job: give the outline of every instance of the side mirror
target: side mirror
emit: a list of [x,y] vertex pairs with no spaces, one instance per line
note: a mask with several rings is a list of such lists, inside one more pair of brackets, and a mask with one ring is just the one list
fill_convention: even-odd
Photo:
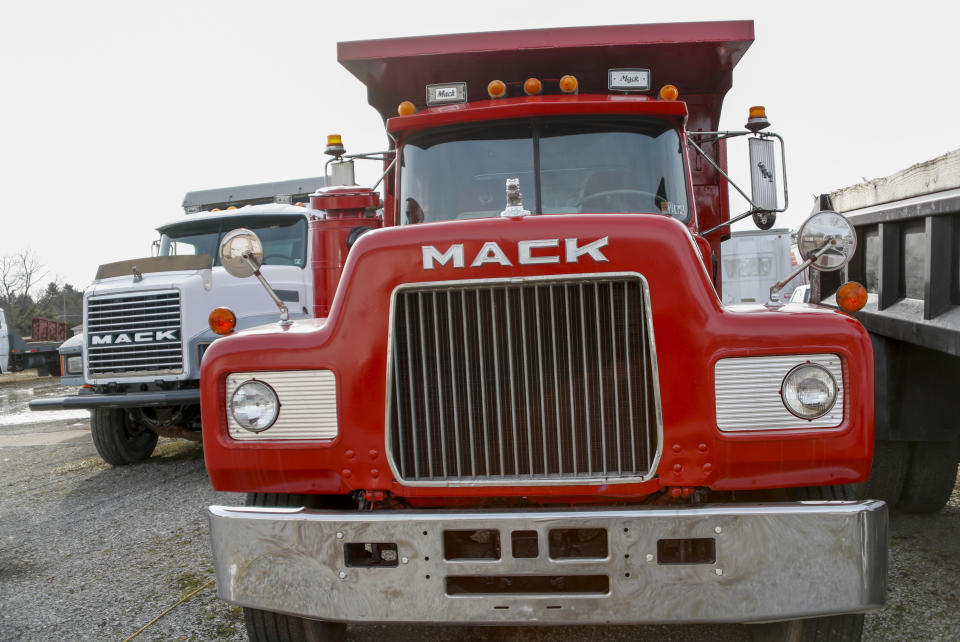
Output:
[[[778,210],[778,191],[776,179],[776,154],[775,143],[772,138],[758,137],[748,138],[751,173],[752,203],[763,213],[772,213]],[[769,225],[772,228],[773,222],[768,215],[763,222],[770,220]],[[756,213],[754,217],[755,223],[757,219]],[[769,229],[769,227],[761,227],[761,229]]]
[[260,268],[263,264],[264,255],[262,243],[258,237],[253,231],[243,228],[238,228],[227,233],[222,239],[219,246],[219,255],[221,264],[230,275],[239,278],[246,278],[255,275],[279,309],[281,316],[279,324],[284,327],[293,324],[289,317],[289,311],[287,307],[260,272]]
[[857,247],[857,238],[853,227],[845,217],[833,211],[825,210],[814,214],[805,221],[798,231],[797,240],[798,249],[805,261],[809,261],[811,266],[821,271],[834,271],[840,269],[851,260]]
[[800,227],[797,237],[797,247],[804,261],[788,275],[770,287],[770,306],[780,305],[779,292],[791,280],[809,267],[822,271],[835,271],[846,265],[852,258],[857,246],[857,238],[853,227],[845,217],[833,211],[825,210],[813,214]]
[[155,257],[159,256],[160,246],[160,240],[154,240],[151,245],[151,257]]
[[245,228],[238,228],[227,233],[220,242],[219,251],[220,262],[228,273],[237,278],[246,278],[254,275],[263,264],[263,249],[261,241],[255,233]]

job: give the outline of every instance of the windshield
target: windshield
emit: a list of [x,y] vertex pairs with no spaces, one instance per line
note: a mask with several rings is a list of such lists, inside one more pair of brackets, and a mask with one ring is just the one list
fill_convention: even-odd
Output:
[[161,235],[159,256],[176,256],[200,254],[208,254],[214,258],[214,265],[220,265],[218,250],[220,238],[229,231],[241,227],[254,231],[263,243],[265,265],[284,265],[304,268],[306,264],[306,220],[302,217],[282,217],[272,216],[255,218],[235,218],[188,222],[164,229]]
[[403,146],[401,173],[400,222],[410,223],[498,216],[505,206],[505,179],[519,177],[524,207],[534,213],[548,214],[613,212],[618,213],[652,212],[671,215],[684,222],[690,218],[679,133],[669,122],[646,118],[623,118],[619,119],[569,118],[518,122],[490,123],[421,133],[410,137]]

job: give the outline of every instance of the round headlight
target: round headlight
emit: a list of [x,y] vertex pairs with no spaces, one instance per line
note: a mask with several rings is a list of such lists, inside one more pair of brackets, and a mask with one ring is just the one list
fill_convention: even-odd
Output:
[[828,413],[833,407],[837,399],[838,389],[837,383],[829,371],[824,367],[818,364],[808,362],[797,366],[791,369],[784,378],[781,387],[781,397],[786,408],[794,415],[800,418],[810,420],[816,419]]
[[234,419],[242,428],[255,433],[261,432],[271,427],[277,419],[280,406],[279,400],[273,388],[263,382],[256,380],[249,380],[237,387],[230,400],[230,411]]

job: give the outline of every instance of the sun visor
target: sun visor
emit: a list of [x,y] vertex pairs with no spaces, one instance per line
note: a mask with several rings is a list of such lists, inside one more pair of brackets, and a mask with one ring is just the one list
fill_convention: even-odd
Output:
[[125,276],[134,276],[138,274],[177,271],[193,271],[213,268],[213,259],[209,254],[193,255],[150,257],[120,261],[99,266],[96,276],[96,280]]

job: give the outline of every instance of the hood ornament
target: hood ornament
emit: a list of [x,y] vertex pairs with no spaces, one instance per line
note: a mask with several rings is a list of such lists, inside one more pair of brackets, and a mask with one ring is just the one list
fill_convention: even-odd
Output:
[[500,216],[510,218],[515,218],[529,216],[531,212],[523,208],[522,197],[519,187],[519,178],[506,179],[506,208],[501,212]]
[[133,278],[134,282],[139,282],[143,280],[143,275],[141,271],[136,266],[132,266],[131,269],[133,274]]

